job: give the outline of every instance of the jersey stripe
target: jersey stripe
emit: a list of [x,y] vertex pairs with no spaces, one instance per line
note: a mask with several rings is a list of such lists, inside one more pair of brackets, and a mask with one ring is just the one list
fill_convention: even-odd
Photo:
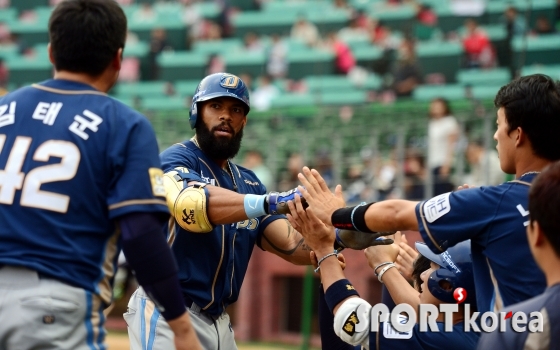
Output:
[[146,199],[140,200],[129,200],[113,204],[108,207],[109,210],[112,210],[127,206],[136,205],[155,204],[159,204],[167,206],[167,204],[165,200],[153,199]]
[[30,85],[34,88],[42,90],[53,93],[62,94],[72,95],[89,94],[99,95],[103,96],[107,96],[107,94],[99,91],[93,90],[66,90],[48,87],[42,85],[36,84],[35,84]]
[[442,248],[437,242],[431,233],[427,223],[425,219],[424,210],[424,203],[426,202],[421,202],[420,205],[419,211],[421,215],[423,225],[426,232],[431,241],[437,249],[441,251],[441,252],[445,252]]
[[205,306],[201,309],[205,310],[209,308],[214,302],[214,298],[215,298],[214,292],[215,286],[220,269],[223,262],[224,257],[225,243],[225,229],[223,224],[222,227],[222,242],[221,247],[222,247],[220,259],[212,284],[211,291],[211,297],[212,295],[211,301]]

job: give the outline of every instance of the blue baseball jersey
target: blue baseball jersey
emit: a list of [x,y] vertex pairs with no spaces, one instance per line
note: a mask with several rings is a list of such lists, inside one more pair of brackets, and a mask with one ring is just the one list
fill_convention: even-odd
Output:
[[[512,326],[513,317],[507,319],[505,332],[497,331],[482,334],[478,347],[480,350],[491,349],[505,349],[512,350],[535,349],[560,350],[560,284],[556,284],[546,289],[543,294],[521,303],[510,306],[502,311],[515,313],[520,312],[524,313],[526,317],[524,322],[515,321],[518,327],[525,327],[525,331],[515,330]],[[543,317],[542,332],[538,332],[530,333],[528,329],[528,323],[536,318],[531,317],[531,313],[536,311],[540,312]]]
[[20,89],[0,98],[0,191],[0,264],[26,267],[35,270],[41,274],[97,294],[107,303],[111,302],[112,290],[111,286],[120,245],[120,234],[114,219],[131,212],[155,212],[168,213],[155,133],[146,118],[123,104],[85,84],[62,80],[49,80],[42,83]]
[[379,325],[380,329],[376,332],[370,332],[369,344],[369,350],[400,350],[446,350],[450,349],[457,350],[472,350],[476,349],[479,338],[479,334],[474,332],[465,332],[463,322],[456,323],[451,332],[445,332],[444,326],[444,322],[436,322],[439,332],[420,332],[417,323],[410,332],[398,333],[388,322],[381,322]]
[[535,178],[536,174],[526,174],[518,180],[507,182],[498,186],[481,187],[443,194],[418,204],[415,209],[420,231],[424,240],[433,252],[439,253],[460,242],[470,239],[471,245],[478,311],[496,311],[502,308],[528,299],[542,293],[546,286],[545,276],[538,267],[530,251],[526,235],[526,227],[529,223],[528,196],[531,181]]
[[[247,269],[254,245],[259,243],[262,232],[272,221],[286,217],[279,215],[256,218],[227,225],[216,225],[212,232],[202,234],[189,232],[174,224],[170,233],[172,246],[179,268],[179,278],[184,294],[204,310],[213,315],[220,315],[226,307],[236,301]],[[160,155],[164,172],[166,173],[178,167],[186,167],[194,180],[217,186],[243,194],[254,194],[261,195],[266,193],[266,189],[253,172],[228,161],[228,167],[232,173],[233,177],[204,154],[193,139],[170,147]],[[212,200],[210,196],[209,201],[211,206]]]

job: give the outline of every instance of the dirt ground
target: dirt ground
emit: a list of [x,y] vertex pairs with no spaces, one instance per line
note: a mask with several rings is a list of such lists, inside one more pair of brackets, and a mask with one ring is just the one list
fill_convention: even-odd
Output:
[[[129,345],[128,338],[126,333],[116,332],[109,332],[106,338],[106,342],[108,346],[108,350],[129,350]],[[246,344],[238,343],[238,350],[294,350],[299,349],[299,347],[264,344],[255,344],[257,343]]]

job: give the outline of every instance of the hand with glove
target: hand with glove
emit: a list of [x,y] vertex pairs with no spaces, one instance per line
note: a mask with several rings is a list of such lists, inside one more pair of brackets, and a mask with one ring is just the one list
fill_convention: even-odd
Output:
[[334,247],[337,251],[341,251],[346,248],[357,250],[361,250],[371,246],[384,245],[388,245],[393,244],[393,239],[387,238],[381,238],[384,236],[391,235],[395,232],[387,232],[369,233],[340,229],[336,228],[335,231],[335,240]]
[[303,208],[304,210],[308,207],[307,203],[297,188],[284,192],[271,192],[266,196],[267,210],[267,214],[287,214],[291,212],[287,204],[289,201],[293,201],[296,194],[300,196]]

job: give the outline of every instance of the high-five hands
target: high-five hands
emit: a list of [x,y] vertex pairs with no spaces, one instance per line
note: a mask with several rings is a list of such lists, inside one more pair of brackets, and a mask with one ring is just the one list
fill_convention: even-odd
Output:
[[338,184],[335,189],[335,193],[331,192],[323,178],[315,169],[311,170],[307,167],[303,167],[303,173],[298,174],[298,177],[303,186],[299,186],[298,189],[305,199],[307,203],[312,209],[314,215],[327,225],[331,226],[331,218],[332,214],[336,209],[343,208],[345,204],[342,192],[342,187]]

